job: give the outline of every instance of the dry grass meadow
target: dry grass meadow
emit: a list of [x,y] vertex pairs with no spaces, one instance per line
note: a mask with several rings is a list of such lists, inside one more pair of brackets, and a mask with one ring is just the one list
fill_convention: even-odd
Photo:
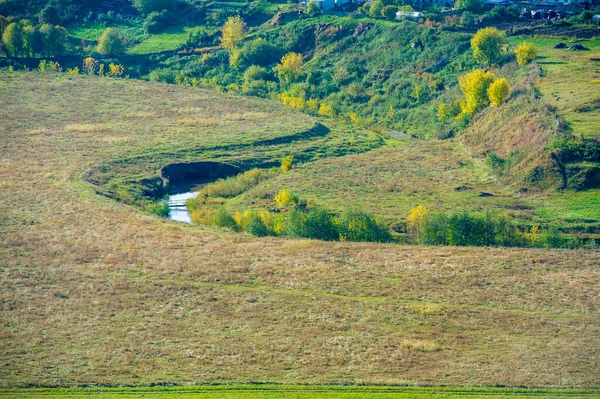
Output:
[[[171,222],[102,196],[80,178],[87,170],[121,159],[138,158],[140,165],[131,164],[127,176],[134,176],[154,154],[199,149],[187,157],[203,160],[202,148],[241,143],[234,156],[249,159],[262,151],[280,157],[286,149],[259,149],[251,141],[307,130],[315,120],[258,99],[237,98],[190,88],[130,81],[29,73],[1,73],[0,78],[0,340],[0,387],[67,385],[238,382],[409,384],[472,386],[521,386],[600,387],[600,252],[584,250],[425,247],[375,244],[340,243],[255,237]],[[345,146],[342,131],[288,146],[313,148],[316,157]]]

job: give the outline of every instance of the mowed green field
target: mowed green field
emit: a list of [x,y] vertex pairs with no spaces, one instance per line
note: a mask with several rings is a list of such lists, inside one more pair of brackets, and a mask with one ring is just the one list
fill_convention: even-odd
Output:
[[83,398],[88,399],[136,398],[164,399],[173,398],[191,399],[204,398],[231,399],[243,398],[254,399],[274,399],[279,398],[302,399],[325,398],[336,399],[340,398],[365,399],[369,398],[380,399],[438,399],[455,399],[459,398],[486,399],[508,398],[515,399],[538,398],[552,398],[556,399],[571,398],[592,398],[600,396],[600,391],[588,390],[501,388],[466,388],[394,387],[345,386],[314,386],[258,385],[256,386],[215,386],[156,388],[104,388],[62,389],[58,388],[50,389],[28,389],[0,390],[0,397],[7,397],[25,399],[51,398],[56,397],[75,399]]
[[[373,134],[296,113],[276,103],[179,86],[118,79],[54,74],[0,73],[0,147],[0,334],[0,386],[147,386],[154,384],[268,383],[330,385],[416,385],[599,388],[598,363],[600,356],[600,252],[589,250],[405,246],[396,244],[334,242],[256,237],[211,227],[190,226],[160,218],[101,194],[159,174],[160,167],[173,162],[220,160],[243,163],[274,162],[293,153],[308,166],[316,159],[355,159],[356,154],[398,143]],[[435,158],[437,171],[444,163],[471,184],[486,184],[487,175],[457,147],[463,166],[440,155]],[[83,179],[93,170],[96,187]],[[230,397],[255,394],[235,390]],[[424,169],[415,159],[414,172]],[[371,398],[375,391],[357,393]],[[321,397],[323,392],[301,392]],[[374,160],[386,158],[374,152]]]
[[188,35],[188,31],[192,28],[174,28],[161,33],[152,35],[128,50],[128,54],[135,54],[139,55],[157,53],[165,51],[176,50],[186,43]]
[[[148,34],[140,25],[115,25],[114,27],[127,37],[128,41],[136,43],[128,49],[127,54],[136,55],[143,55],[175,50],[179,48],[186,43],[189,31],[194,28],[188,27],[177,27],[168,29],[158,34]],[[107,27],[105,24],[96,23],[94,24],[76,24],[69,27],[69,33],[72,38],[95,42],[101,35]]]

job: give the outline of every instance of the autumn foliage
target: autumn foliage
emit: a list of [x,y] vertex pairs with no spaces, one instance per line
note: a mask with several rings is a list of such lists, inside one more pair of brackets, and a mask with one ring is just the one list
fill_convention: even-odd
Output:
[[493,27],[488,27],[479,30],[473,37],[471,40],[471,46],[473,50],[473,55],[477,61],[481,64],[489,66],[498,61],[506,44],[505,36],[503,32]]
[[487,92],[495,77],[493,73],[478,69],[459,77],[459,84],[464,96],[464,100],[461,104],[461,110],[465,115],[470,116],[485,106],[489,103],[488,93]]
[[283,82],[290,83],[294,81],[298,78],[302,71],[302,55],[298,53],[291,52],[283,56],[280,63],[274,68],[277,72],[279,77]]
[[532,44],[527,42],[524,42],[517,46],[514,52],[515,52],[516,59],[518,64],[522,66],[531,62],[535,60],[537,55],[537,51],[536,47]]
[[489,87],[487,91],[491,106],[495,107],[501,104],[509,98],[510,92],[510,86],[506,78],[502,78],[494,81]]
[[238,16],[234,16],[236,17],[231,17],[227,20],[222,29],[221,45],[228,51],[232,54],[241,41],[244,39],[245,35],[246,25],[242,19]]

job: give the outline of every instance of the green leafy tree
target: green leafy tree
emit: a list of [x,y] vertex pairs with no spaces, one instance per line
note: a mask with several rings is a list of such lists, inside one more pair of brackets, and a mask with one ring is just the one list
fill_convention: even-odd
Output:
[[536,46],[528,42],[524,42],[517,46],[514,52],[516,57],[517,63],[521,66],[529,63],[535,60],[537,56],[537,51]]
[[144,14],[148,14],[152,12],[159,12],[163,10],[170,10],[176,2],[172,0],[133,0],[133,4],[135,8],[137,8],[140,12]]
[[97,50],[100,54],[109,55],[118,55],[124,53],[125,49],[125,43],[123,35],[120,32],[113,28],[107,28],[103,33],[98,40]]
[[245,216],[245,231],[250,234],[260,237],[262,237],[270,235],[270,231],[262,219],[258,214],[252,212]]
[[443,103],[438,106],[437,111],[437,116],[438,120],[442,122],[449,119],[454,118],[461,112],[460,104],[456,102],[449,103]]
[[468,11],[464,11],[461,15],[460,20],[460,24],[465,27],[471,27],[475,25],[475,17],[473,13]]
[[33,47],[32,42],[34,32],[36,29],[32,26],[25,26],[23,29],[23,34],[24,48],[27,54],[30,55],[34,55]]
[[39,27],[38,32],[31,32],[29,37],[31,41],[29,44],[29,50],[34,53],[42,53],[47,57],[51,57],[64,54],[68,45],[69,32],[61,26],[53,26],[49,24],[45,24]]
[[223,207],[218,210],[215,214],[213,218],[213,224],[219,227],[228,228],[234,231],[239,231],[239,227],[237,223],[231,214],[227,210],[227,209]]
[[9,54],[15,57],[21,54],[25,48],[23,28],[21,24],[17,22],[13,22],[8,25],[4,31],[2,37],[4,43]]
[[481,5],[479,1],[480,0],[457,0],[455,3],[454,7],[456,10],[477,11],[481,9]]
[[382,11],[382,16],[387,19],[390,20],[395,20],[398,11],[398,7],[396,6],[390,5],[386,5]]
[[[146,32],[151,33],[157,33],[163,30],[168,27],[171,21],[170,14],[165,10],[159,11],[154,11],[148,14],[145,20],[143,25]],[[194,32],[188,32],[188,39],[192,33]]]
[[245,36],[246,25],[242,19],[238,16],[228,18],[221,31],[222,35],[221,40],[221,45],[227,50],[232,53],[235,48],[241,43]]
[[318,15],[321,13],[321,9],[318,3],[314,1],[309,1],[307,5],[307,13],[312,16]]
[[339,239],[339,233],[333,216],[334,215],[319,207],[308,210],[303,220],[304,222],[304,229],[305,235],[303,237],[328,241],[334,241]]
[[369,9],[369,15],[374,18],[380,17],[382,16],[382,12],[384,9],[385,5],[382,0],[374,0],[371,4],[370,8]]
[[61,21],[60,14],[57,8],[52,5],[48,5],[41,11],[38,18],[40,23],[42,24],[49,23],[47,24],[58,25]]
[[0,15],[0,38],[4,32],[6,28],[12,21],[8,18],[4,17],[5,16]]
[[391,235],[388,229],[382,225],[372,216],[364,212],[353,210],[348,210],[340,215],[337,226],[340,236],[340,240],[345,241],[384,242],[390,242],[392,239]]
[[459,78],[459,84],[464,96],[464,100],[461,104],[461,109],[464,115],[470,116],[489,103],[488,89],[496,77],[490,72],[486,72],[480,69],[478,69],[460,77]]
[[39,30],[42,37],[43,45],[43,52],[44,56],[49,57],[53,54],[53,50],[52,46],[51,41],[54,35],[53,30],[54,30],[54,26],[50,24],[44,24],[40,26]]
[[481,64],[489,66],[498,61],[506,44],[506,41],[504,33],[493,27],[488,27],[479,30],[470,41],[475,59]]
[[252,66],[248,67],[244,73],[244,79],[247,83],[248,82],[259,80],[266,80],[269,76],[265,68],[262,67],[257,65],[250,65]]
[[247,42],[240,48],[242,64],[246,66],[257,65],[265,67],[273,64],[280,60],[282,55],[285,53],[280,47],[262,38],[258,38]]
[[491,106],[495,107],[501,104],[507,100],[509,96],[510,92],[510,85],[505,77],[494,81],[489,87],[487,91]]
[[68,31],[64,27],[58,26],[53,26],[49,24],[43,24],[39,29],[40,34],[43,38],[44,46],[44,54],[49,57],[52,56],[61,55],[65,52],[68,42]]

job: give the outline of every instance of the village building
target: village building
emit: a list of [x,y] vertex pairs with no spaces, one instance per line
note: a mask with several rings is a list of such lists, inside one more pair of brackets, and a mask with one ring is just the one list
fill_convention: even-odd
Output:
[[424,15],[422,12],[408,11],[398,11],[396,14],[396,19],[406,18],[419,19],[424,17]]

